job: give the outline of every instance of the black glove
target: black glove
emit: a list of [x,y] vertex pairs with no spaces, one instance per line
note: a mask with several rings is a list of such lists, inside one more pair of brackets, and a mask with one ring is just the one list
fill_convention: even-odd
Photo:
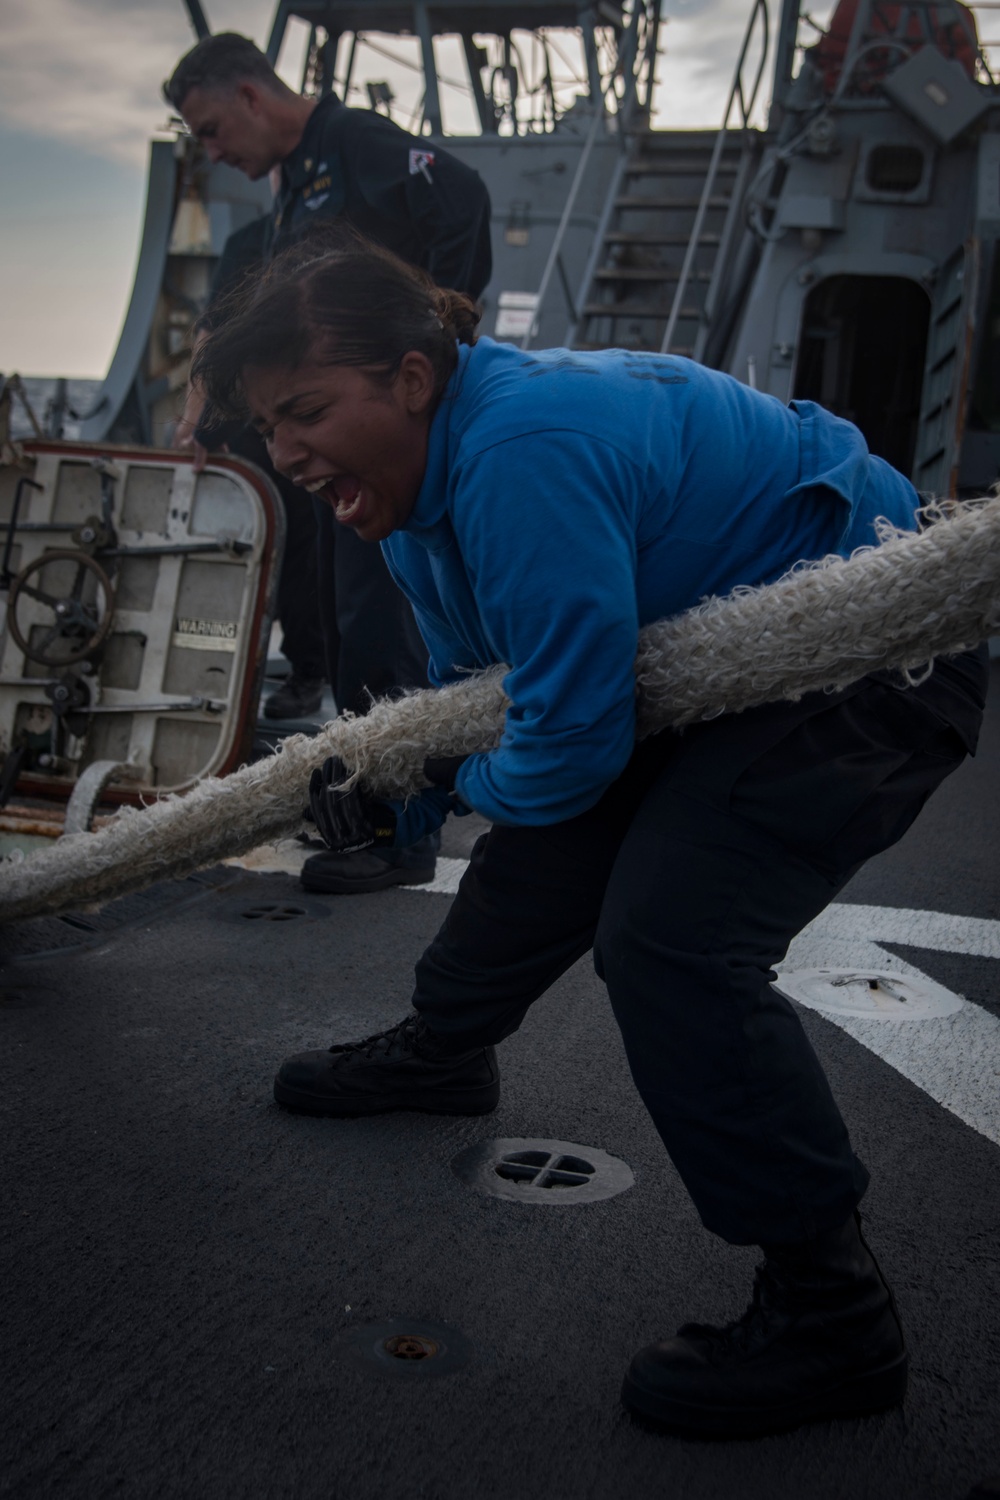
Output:
[[311,814],[320,835],[332,851],[350,853],[374,846],[391,846],[395,842],[396,814],[386,804],[367,797],[357,785],[345,790],[341,787],[348,775],[347,768],[338,757],[328,757],[321,768],[314,769],[310,778],[309,799]]
[[423,766],[423,771],[426,778],[433,786],[442,787],[451,792],[455,790],[458,770],[469,757],[462,755],[458,756],[426,759]]

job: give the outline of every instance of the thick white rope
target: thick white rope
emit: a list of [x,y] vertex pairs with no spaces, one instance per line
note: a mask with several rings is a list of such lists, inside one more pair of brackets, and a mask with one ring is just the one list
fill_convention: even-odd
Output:
[[[1000,620],[1000,498],[947,506],[921,534],[897,534],[886,528],[881,546],[799,567],[773,585],[737,591],[641,631],[636,666],[639,736],[781,699],[794,701],[812,690],[841,688],[876,669],[924,670],[933,657],[968,648],[996,631]],[[423,760],[488,750],[500,742],[507,703],[502,687],[505,667],[495,667],[437,691],[418,691],[396,701],[381,700],[363,717],[341,716],[316,736],[286,739],[279,753],[222,779],[208,779],[183,796],[169,796],[143,809],[123,809],[100,833],[72,835],[21,862],[0,864],[0,919],[9,920],[93,904],[185,874],[298,830],[310,771],[330,754],[338,754],[366,787],[383,796],[407,796],[425,786]]]

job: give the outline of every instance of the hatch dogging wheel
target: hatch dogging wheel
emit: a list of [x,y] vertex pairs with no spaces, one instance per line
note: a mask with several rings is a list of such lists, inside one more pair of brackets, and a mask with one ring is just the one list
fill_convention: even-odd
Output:
[[[57,549],[45,553],[18,573],[10,584],[7,621],[11,636],[26,658],[47,666],[59,667],[82,661],[103,643],[112,627],[114,611],[114,590],[110,579],[101,566],[86,553],[67,549]],[[22,631],[17,616],[17,605],[23,595],[43,604],[53,612],[54,620],[38,644],[30,645],[30,630]],[[29,583],[32,576],[51,564],[71,563],[76,569],[69,595],[59,597]],[[89,574],[104,597],[101,606],[82,603],[82,595]],[[49,649],[55,640],[65,641],[71,634],[85,637],[82,644],[74,650],[51,655]]]

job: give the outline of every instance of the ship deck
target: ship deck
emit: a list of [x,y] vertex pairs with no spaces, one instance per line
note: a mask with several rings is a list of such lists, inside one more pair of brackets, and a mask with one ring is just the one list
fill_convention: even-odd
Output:
[[[0,1494],[22,1497],[293,1497],[297,1500],[733,1500],[836,1500],[869,1496],[961,1500],[974,1482],[1000,1470],[1000,1254],[1000,920],[1000,695],[995,686],[981,752],[943,788],[902,843],[856,876],[832,914],[848,963],[869,963],[873,941],[889,965],[909,965],[967,999],[964,1042],[945,1023],[875,1023],[850,1031],[811,1009],[801,1012],[873,1181],[864,1205],[868,1234],[894,1287],[910,1343],[912,1374],[906,1407],[875,1419],[825,1424],[767,1440],[713,1445],[672,1439],[634,1426],[617,1401],[622,1374],[634,1349],[687,1320],[736,1317],[745,1306],[755,1251],[727,1248],[704,1231],[633,1090],[605,992],[586,961],[564,976],[501,1049],[503,1096],[495,1116],[465,1120],[406,1114],[343,1122],[288,1115],[271,1101],[271,1075],[287,1052],[371,1033],[406,1013],[413,963],[440,923],[475,830],[469,818],[451,828],[437,884],[358,897],[304,897],[293,874],[230,867],[118,903],[84,925],[44,919],[5,930],[0,1006],[4,1058],[3,1371]],[[572,1143],[628,1162],[635,1185],[602,1201],[506,1199],[475,1190],[450,1165],[465,1148],[497,1138]],[[438,1342],[439,1354],[409,1362],[372,1354],[380,1339],[406,1330]],[[824,962],[806,942],[795,962]]]

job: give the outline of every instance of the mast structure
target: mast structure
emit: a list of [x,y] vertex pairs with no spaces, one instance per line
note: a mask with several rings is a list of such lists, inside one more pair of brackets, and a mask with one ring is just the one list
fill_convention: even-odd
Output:
[[199,41],[204,39],[212,33],[203,8],[199,0],[183,0],[196,36]]
[[[434,136],[445,134],[522,135],[552,131],[576,99],[602,99],[610,113],[632,108],[636,101],[648,111],[659,28],[659,8],[648,0],[599,0],[593,5],[574,0],[463,0],[445,5],[414,0],[279,0],[265,50],[275,64],[293,19],[310,28],[303,88],[321,96],[334,88],[349,103],[383,107],[408,129]],[[395,116],[392,83],[360,81],[358,61],[367,50],[369,57],[381,55],[393,70],[419,73],[423,88],[417,119]],[[469,100],[465,129],[447,128],[444,96],[463,92]]]

